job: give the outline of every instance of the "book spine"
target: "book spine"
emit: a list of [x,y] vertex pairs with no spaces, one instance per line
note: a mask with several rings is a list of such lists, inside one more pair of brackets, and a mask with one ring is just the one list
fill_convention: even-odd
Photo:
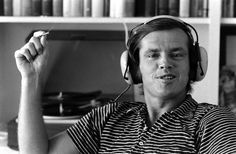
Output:
[[155,0],[155,15],[159,15],[159,0]]
[[203,17],[203,0],[198,0],[197,3],[198,3],[197,16],[198,17]]
[[155,0],[146,0],[145,3],[145,9],[144,7],[145,13],[143,14],[147,17],[150,17],[155,15]]
[[191,0],[190,3],[190,17],[198,17],[198,0]]
[[70,8],[71,4],[71,0],[63,0],[63,16],[66,17],[70,17],[71,15]]
[[32,16],[40,16],[42,13],[41,14],[42,8],[41,2],[42,4],[41,0],[32,0]]
[[21,7],[18,6],[21,6],[21,0],[13,0],[13,16],[20,16],[21,14]]
[[52,16],[52,0],[42,0],[42,15],[45,16]]
[[4,0],[0,0],[0,16],[3,16],[4,14]]
[[52,15],[55,16],[63,16],[63,0],[53,0],[52,3]]
[[32,14],[32,0],[22,0],[21,3],[21,9],[22,7],[21,11],[21,15],[24,16],[31,16]]
[[104,15],[104,0],[92,0],[92,17],[103,17]]
[[124,12],[125,12],[124,16],[127,17],[134,17],[135,9],[135,0],[125,0],[125,8]]
[[117,0],[110,0],[110,5],[109,16],[112,17],[116,17],[116,4]]
[[179,16],[179,0],[169,0],[169,5],[168,3],[169,8],[168,6],[169,14],[170,15],[175,16]]
[[12,0],[4,0],[4,16],[12,16],[13,13],[12,9],[13,11],[12,5],[13,7],[13,3]]
[[203,17],[208,17],[209,5],[207,4],[209,4],[208,0],[203,0]]
[[136,0],[135,3],[135,16],[138,17],[144,17],[145,15],[145,1],[143,0]]
[[109,16],[110,12],[109,14],[110,10],[110,0],[104,0],[104,15],[105,17],[109,17]]
[[189,17],[190,15],[190,11],[189,13],[190,9],[189,11],[190,5],[190,0],[180,0],[179,5],[179,16],[182,17]]
[[82,5],[84,5],[83,12],[83,16],[86,17],[91,17],[91,0],[84,0],[84,4]]
[[134,5],[135,1],[133,0],[120,0],[116,2],[116,8],[115,17],[130,17],[134,16]]
[[83,0],[71,0],[71,16],[76,17],[82,17],[83,15]]
[[234,0],[229,0],[228,11],[228,17],[232,18],[233,16],[234,18],[234,2],[235,4]]
[[159,0],[159,15],[168,15],[169,14],[168,10],[169,6],[169,0]]
[[226,0],[222,0],[222,17],[226,17],[226,9],[227,11],[226,6]]

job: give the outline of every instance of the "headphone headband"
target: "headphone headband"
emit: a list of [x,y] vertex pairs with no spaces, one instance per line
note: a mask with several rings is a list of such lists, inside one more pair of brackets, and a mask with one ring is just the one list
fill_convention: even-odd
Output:
[[[198,34],[195,28],[191,25],[185,22],[179,18],[173,16],[167,15],[158,15],[160,16],[155,16],[151,18],[145,22],[141,24],[136,27],[134,28],[136,28],[142,25],[146,25],[152,22],[153,21],[157,20],[158,19],[171,19],[178,22],[183,24],[185,26],[189,27],[194,31],[196,38],[195,44],[196,42],[197,44],[199,40],[198,38]],[[194,39],[191,33],[187,35],[191,36],[192,40],[194,40]]]

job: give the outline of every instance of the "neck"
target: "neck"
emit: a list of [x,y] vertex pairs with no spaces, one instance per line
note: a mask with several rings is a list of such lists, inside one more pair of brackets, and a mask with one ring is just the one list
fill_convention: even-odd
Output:
[[165,99],[167,98],[157,97],[149,96],[145,95],[145,99],[147,107],[148,113],[148,122],[149,126],[152,126],[155,122],[158,119],[165,113],[171,111],[175,109],[179,106],[181,105],[184,100],[186,96],[186,93],[179,95],[176,97]]

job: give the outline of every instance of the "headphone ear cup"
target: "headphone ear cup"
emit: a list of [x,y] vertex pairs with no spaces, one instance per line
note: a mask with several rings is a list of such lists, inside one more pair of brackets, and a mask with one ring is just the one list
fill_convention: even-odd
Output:
[[199,50],[199,57],[198,64],[196,72],[196,81],[201,81],[205,76],[207,71],[208,65],[208,56],[206,51],[205,48],[204,48],[200,46],[198,50]]
[[125,51],[121,54],[120,61],[121,71],[123,76],[125,80],[128,84],[133,84],[133,81],[131,75],[129,71],[128,62],[128,52],[127,50]]

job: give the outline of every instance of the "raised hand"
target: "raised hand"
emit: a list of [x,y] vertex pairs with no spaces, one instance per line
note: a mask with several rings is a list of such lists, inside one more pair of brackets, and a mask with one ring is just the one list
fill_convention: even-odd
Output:
[[31,39],[30,39],[28,43],[26,43],[23,47],[16,51],[15,52],[15,58],[18,70],[20,71],[22,78],[33,78],[38,77],[42,79],[43,78],[42,75],[43,75],[45,70],[46,70],[46,67],[48,59],[48,52],[46,49],[46,39],[45,32],[41,31],[37,31],[39,32],[35,32]]

